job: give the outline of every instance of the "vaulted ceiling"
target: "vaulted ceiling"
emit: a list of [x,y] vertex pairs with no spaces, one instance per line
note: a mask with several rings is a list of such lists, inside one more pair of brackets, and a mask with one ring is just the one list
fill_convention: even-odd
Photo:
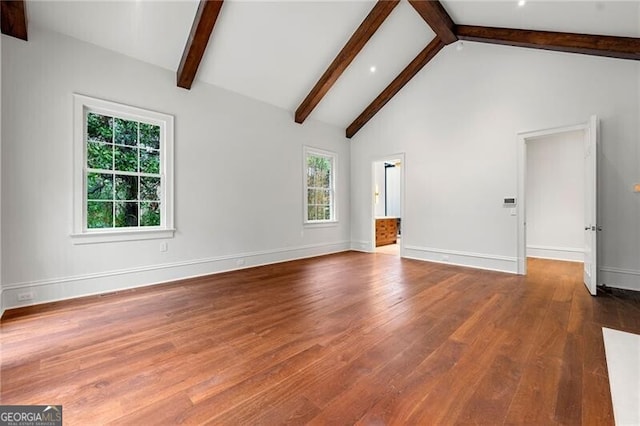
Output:
[[[635,59],[640,58],[640,9],[638,1],[528,1],[522,6],[516,1],[465,1],[445,0],[441,3],[409,0],[389,1],[382,5],[375,1],[227,1],[199,7],[199,1],[28,1],[25,6],[29,27],[41,27],[71,36],[176,72],[179,87],[189,87],[195,74],[194,88],[201,80],[291,111],[293,119],[302,123],[307,117],[344,127],[349,138],[370,118],[441,50],[454,48],[459,39],[543,48],[556,45],[556,49]],[[2,0],[3,33],[8,34],[4,18],[16,12],[16,2]],[[608,35],[626,38],[586,38],[580,34]],[[494,27],[537,31],[503,31],[483,27]],[[209,43],[202,35],[212,31]],[[578,33],[559,36],[553,32]]]

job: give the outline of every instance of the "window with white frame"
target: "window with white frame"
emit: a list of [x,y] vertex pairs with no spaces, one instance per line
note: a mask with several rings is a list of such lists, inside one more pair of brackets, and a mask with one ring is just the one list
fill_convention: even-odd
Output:
[[75,157],[74,200],[74,236],[78,242],[101,242],[172,237],[173,233],[173,116],[79,95],[74,95],[74,153]]
[[331,152],[305,147],[304,152],[305,187],[304,194],[304,217],[305,223],[319,223],[336,222],[335,189],[335,171],[336,155]]

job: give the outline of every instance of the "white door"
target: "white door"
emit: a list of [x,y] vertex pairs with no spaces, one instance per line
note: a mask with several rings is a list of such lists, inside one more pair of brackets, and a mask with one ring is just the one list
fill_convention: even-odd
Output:
[[585,141],[585,195],[584,199],[585,205],[585,210],[584,214],[585,222],[584,228],[585,238],[584,267],[584,282],[587,288],[592,295],[596,295],[597,275],[597,232],[598,228],[597,219],[597,160],[598,130],[598,120],[595,115],[590,118]]

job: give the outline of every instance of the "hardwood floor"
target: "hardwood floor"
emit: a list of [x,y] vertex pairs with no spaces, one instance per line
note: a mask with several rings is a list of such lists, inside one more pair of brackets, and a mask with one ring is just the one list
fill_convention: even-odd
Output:
[[65,424],[303,424],[523,424],[613,424],[613,419],[601,326],[640,334],[640,299],[635,293],[614,291],[592,298],[581,283],[581,264],[531,260],[527,277],[400,259],[394,256],[351,252],[221,274],[206,278],[11,311],[1,321],[1,404],[62,404]]

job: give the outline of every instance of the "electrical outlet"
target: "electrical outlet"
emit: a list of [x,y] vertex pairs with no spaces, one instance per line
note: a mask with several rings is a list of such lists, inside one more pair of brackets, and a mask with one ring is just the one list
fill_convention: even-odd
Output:
[[32,291],[27,292],[19,293],[17,296],[18,301],[26,301],[33,300],[35,297],[35,293]]
[[160,252],[167,252],[168,250],[168,242],[161,242],[160,247]]

